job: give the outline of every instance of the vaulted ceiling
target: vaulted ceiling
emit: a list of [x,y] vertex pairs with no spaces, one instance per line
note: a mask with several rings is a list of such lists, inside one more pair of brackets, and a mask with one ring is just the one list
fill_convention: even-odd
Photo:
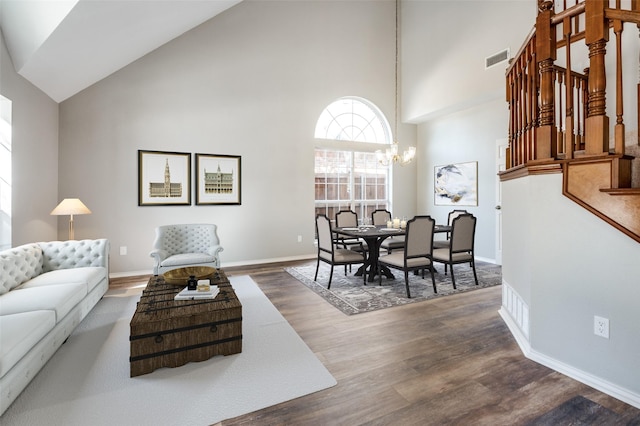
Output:
[[9,53],[17,73],[29,81],[57,102],[61,102],[157,48],[233,6],[242,0],[22,0],[0,0],[0,27]]

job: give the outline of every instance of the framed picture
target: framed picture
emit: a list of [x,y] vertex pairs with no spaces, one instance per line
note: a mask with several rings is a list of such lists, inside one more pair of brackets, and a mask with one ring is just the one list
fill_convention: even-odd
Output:
[[139,174],[138,201],[139,206],[191,205],[191,153],[152,151],[138,150],[138,170]]
[[466,162],[464,163],[448,164],[434,167],[434,199],[435,205],[474,206],[478,206],[477,175],[477,162]]
[[233,205],[237,205],[241,204],[241,156],[222,155],[202,154],[196,153],[196,205],[216,205],[220,204]]

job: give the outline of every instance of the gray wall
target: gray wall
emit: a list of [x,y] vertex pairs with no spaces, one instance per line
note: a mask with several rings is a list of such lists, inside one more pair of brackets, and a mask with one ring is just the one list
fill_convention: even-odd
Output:
[[[48,215],[59,202],[57,196],[58,172],[58,105],[30,83],[16,73],[7,51],[4,39],[0,33],[0,93],[12,102],[12,245],[16,246],[31,242],[53,240],[57,239],[57,217]],[[68,216],[66,226],[68,230]]]
[[[640,311],[637,304],[640,299],[640,244],[625,235],[562,195],[562,174],[554,174],[515,179],[503,183],[503,207],[504,253],[503,280],[528,307],[529,347],[525,346],[528,356],[551,367],[575,376],[597,388],[611,393],[623,400],[640,407]],[[594,315],[610,319],[610,339],[605,339],[594,335]],[[525,332],[517,329],[516,334]]]
[[[476,257],[493,262],[496,258],[496,189],[497,185],[496,166],[496,140],[507,138],[508,110],[503,100],[495,100],[486,104],[432,119],[418,127],[418,172],[417,177],[419,190],[417,195],[418,211],[436,218],[437,223],[446,223],[449,211],[455,208],[468,210],[478,218],[476,232]],[[436,206],[434,202],[434,167],[454,163],[478,162],[478,206]]]
[[[324,108],[340,96],[351,95],[363,97],[375,103],[392,121],[394,113],[394,2],[313,1],[305,2],[243,2],[60,104],[60,197],[79,196],[94,214],[76,218],[77,238],[105,236],[111,240],[111,272],[150,271],[152,263],[148,256],[154,236],[154,227],[160,224],[210,222],[219,224],[223,265],[314,256],[314,192],[313,151],[317,142],[313,136],[317,119]],[[242,206],[207,206],[137,207],[137,153],[139,149],[242,156]],[[415,165],[394,172],[395,210],[415,214]],[[409,125],[400,130],[415,141],[415,126]],[[119,246],[128,246],[128,255],[119,256]],[[59,222],[59,235],[64,236],[66,224]]]

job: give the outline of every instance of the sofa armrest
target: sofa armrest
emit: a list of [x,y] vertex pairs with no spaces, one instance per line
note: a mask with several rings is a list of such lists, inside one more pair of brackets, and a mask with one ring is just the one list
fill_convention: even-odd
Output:
[[167,258],[169,254],[166,250],[159,249],[155,249],[150,252],[150,257],[153,258],[154,263],[153,270],[153,275],[157,276],[159,274],[159,270],[161,262]]
[[43,272],[48,272],[54,270],[82,267],[100,266],[105,267],[108,271],[109,241],[106,239],[97,239],[93,240],[76,240],[64,241],[38,242],[43,252]]
[[168,251],[159,249],[155,249],[150,252],[150,257],[154,259],[154,261],[158,264],[168,257]]
[[207,254],[209,254],[218,258],[219,258],[219,253],[223,251],[224,250],[222,246],[218,245],[214,245],[208,249]]

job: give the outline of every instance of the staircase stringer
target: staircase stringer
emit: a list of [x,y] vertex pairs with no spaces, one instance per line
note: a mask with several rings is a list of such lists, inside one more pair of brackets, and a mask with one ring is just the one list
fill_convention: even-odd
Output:
[[620,181],[626,181],[626,175],[630,173],[632,157],[621,155],[610,155],[597,158],[589,158],[566,161],[563,165],[563,194],[600,218],[635,240],[640,243],[640,188],[615,188]]

